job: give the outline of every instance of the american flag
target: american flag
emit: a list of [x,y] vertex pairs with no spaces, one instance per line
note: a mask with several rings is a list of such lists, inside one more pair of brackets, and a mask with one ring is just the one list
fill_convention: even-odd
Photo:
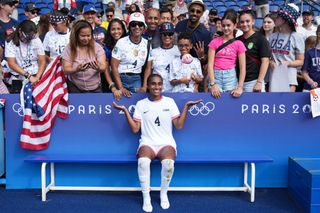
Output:
[[32,86],[30,82],[24,85],[21,95],[21,99],[22,107],[24,104],[24,113],[23,126],[20,138],[20,144],[22,148],[33,150],[42,150],[47,148],[49,144],[51,132],[55,119],[58,116],[63,119],[67,118],[68,112],[68,95],[67,86],[60,58],[58,57],[50,63],[47,67],[38,83]]

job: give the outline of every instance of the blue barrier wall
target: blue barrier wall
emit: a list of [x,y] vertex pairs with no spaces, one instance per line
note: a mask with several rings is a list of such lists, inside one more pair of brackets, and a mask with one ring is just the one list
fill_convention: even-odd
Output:
[[[202,111],[194,110],[189,113],[184,129],[173,131],[178,145],[178,154],[214,155],[244,153],[262,153],[273,157],[274,163],[257,164],[257,187],[287,187],[287,162],[288,156],[302,156],[319,154],[320,146],[318,132],[320,118],[312,119],[309,105],[310,101],[307,93],[297,93],[293,94],[283,93],[267,93],[259,94],[252,93],[244,95],[238,99],[234,99],[228,94],[224,94],[220,100],[213,99],[209,94],[170,94],[176,101],[181,110],[187,100],[203,99],[206,106]],[[66,120],[57,119],[52,134],[52,138],[48,150],[38,151],[23,150],[19,146],[19,137],[22,124],[22,118],[19,114],[19,103],[17,95],[0,96],[7,99],[5,112],[6,118],[6,164],[7,172],[6,179],[8,189],[32,188],[40,188],[40,165],[23,162],[26,156],[37,153],[55,153],[92,154],[103,155],[128,153],[134,154],[138,145],[139,135],[132,134],[123,114],[111,107],[113,100],[112,94],[70,94],[70,117]],[[139,186],[138,179],[136,173],[136,165],[80,165],[65,165],[57,165],[57,174],[56,181],[61,185],[66,184],[116,186]],[[213,186],[241,184],[241,165],[199,165],[195,164],[189,165],[177,165],[172,183],[173,186]],[[160,165],[155,164],[152,171],[152,186],[160,185]],[[137,100],[143,98],[145,94],[136,94],[131,98],[124,98],[119,102],[129,107],[135,104]]]

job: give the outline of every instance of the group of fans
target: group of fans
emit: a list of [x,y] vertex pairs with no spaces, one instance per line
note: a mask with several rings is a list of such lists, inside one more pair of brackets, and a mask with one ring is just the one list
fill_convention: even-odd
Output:
[[[19,23],[10,17],[18,3],[16,0],[0,0],[0,31],[2,59],[3,81],[1,79],[1,93],[20,92],[23,79],[28,79],[34,84],[38,82],[47,64],[57,56],[61,56],[67,80],[69,92],[113,92],[117,100],[122,96],[130,96],[135,92],[147,92],[147,77],[152,73],[160,73],[164,82],[163,92],[211,92],[214,97],[219,98],[222,92],[229,92],[237,98],[244,92],[285,91],[309,90],[317,87],[320,80],[316,47],[318,39],[313,25],[297,27],[297,19],[300,15],[297,5],[289,4],[266,16],[259,33],[255,28],[255,13],[250,7],[243,7],[237,12],[230,8],[219,18],[215,9],[208,10],[202,0],[193,0],[188,6],[183,1],[179,1],[160,10],[151,6],[146,10],[140,3],[132,4],[123,11],[119,12],[119,4],[112,2],[107,3],[105,11],[99,12],[93,4],[79,4],[76,9],[62,8],[51,13],[39,16],[40,9],[32,3],[25,5],[25,14],[27,19]],[[304,22],[313,17],[312,11],[303,12]],[[313,40],[312,44],[306,47],[313,49],[305,54],[305,40]],[[272,75],[282,71],[285,75]]]

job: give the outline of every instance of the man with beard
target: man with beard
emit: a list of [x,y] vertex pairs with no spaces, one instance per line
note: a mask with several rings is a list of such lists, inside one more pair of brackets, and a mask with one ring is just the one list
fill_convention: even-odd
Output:
[[303,35],[304,40],[308,38],[310,36],[316,36],[317,27],[313,24],[314,16],[314,14],[312,10],[307,10],[303,12],[302,11],[303,20],[303,24],[297,28],[297,32],[298,32]]
[[191,35],[193,46],[193,47],[190,52],[190,54],[194,57],[195,57],[199,58],[202,64],[206,64],[207,63],[207,59],[208,45],[210,43],[212,36],[211,34],[201,22],[200,24],[200,19],[206,9],[206,5],[204,4],[202,0],[193,0],[188,6],[188,8],[189,18],[185,20],[180,21],[177,25],[175,29],[176,34],[177,33],[186,32]]

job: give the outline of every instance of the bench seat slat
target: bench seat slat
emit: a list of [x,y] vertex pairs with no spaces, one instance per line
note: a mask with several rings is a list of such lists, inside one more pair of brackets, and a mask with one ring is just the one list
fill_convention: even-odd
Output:
[[[120,156],[122,155],[73,155],[51,154],[49,155],[43,154],[41,155],[31,155],[25,158],[25,161],[30,162],[65,163],[136,163],[137,161],[136,156],[132,155]],[[192,155],[188,156],[186,155],[182,156],[178,156],[175,163],[235,163],[252,162],[256,163],[263,162],[271,162],[274,160],[268,156],[264,155],[244,154],[237,154],[235,155],[227,155],[219,156],[215,155],[211,156],[198,156]]]

